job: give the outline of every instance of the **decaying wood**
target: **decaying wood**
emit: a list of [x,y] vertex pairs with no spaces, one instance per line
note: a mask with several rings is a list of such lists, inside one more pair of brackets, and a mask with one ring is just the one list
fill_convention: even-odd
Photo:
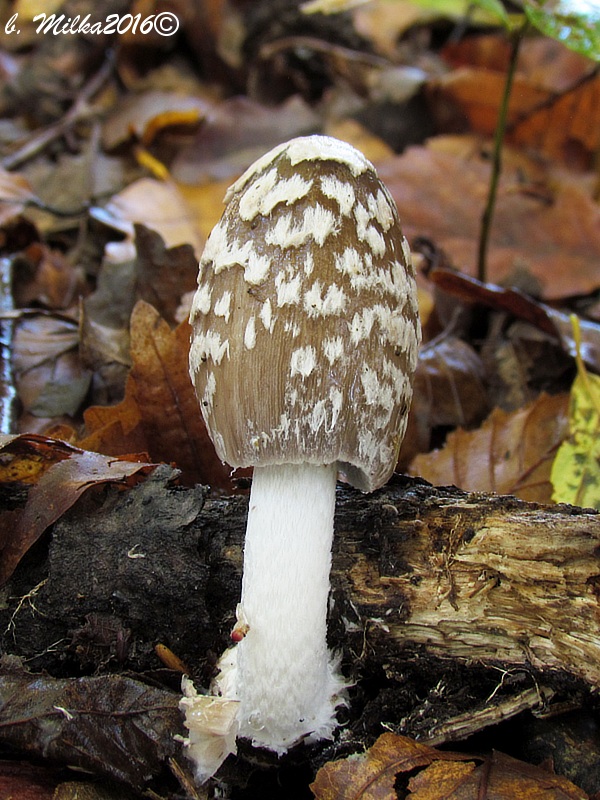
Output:
[[348,498],[349,505],[360,513],[363,508],[378,529],[368,551],[360,537],[360,525],[351,524],[354,511],[341,505],[335,576],[363,619],[377,619],[396,644],[424,645],[429,652],[448,657],[531,667],[536,670],[561,669],[597,688],[600,684],[600,515],[574,507],[527,504],[510,497],[465,494],[451,489],[436,490],[428,486],[404,483],[403,488],[389,487],[371,498]]
[[[542,705],[551,697],[571,703],[600,687],[600,514],[576,508],[528,504],[509,497],[467,494],[452,488],[436,489],[417,480],[397,479],[371,496],[341,486],[338,491],[329,632],[331,646],[341,651],[343,670],[356,685],[351,690],[349,735],[370,737],[388,728],[440,742],[458,738],[524,709]],[[3,651],[27,657],[28,666],[65,677],[69,670],[152,670],[160,666],[153,646],[164,643],[189,666],[199,684],[208,684],[216,657],[228,646],[239,594],[247,497],[206,499],[203,490],[177,487],[171,469],[164,467],[132,490],[105,489],[89,493],[54,527],[47,562],[42,551],[19,566],[7,593],[12,599],[0,615],[5,634]]]

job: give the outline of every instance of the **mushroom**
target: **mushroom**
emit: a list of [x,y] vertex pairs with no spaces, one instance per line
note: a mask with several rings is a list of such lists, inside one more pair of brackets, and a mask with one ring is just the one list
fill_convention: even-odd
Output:
[[[241,600],[233,637],[238,643],[223,655],[213,697],[197,695],[189,681],[184,685],[187,740],[199,780],[205,779],[233,748],[236,735],[281,755],[301,739],[330,739],[336,726],[335,708],[344,702],[345,681],[326,642],[329,582],[337,474],[364,493],[381,487],[393,472],[406,425],[420,338],[415,280],[408,245],[400,226],[395,203],[368,160],[352,146],[333,138],[316,135],[292,139],[259,158],[227,191],[223,216],[207,239],[190,317],[193,330],[189,370],[206,424],[219,457],[233,468],[254,466],[245,543]],[[217,705],[229,722],[211,727]],[[206,731],[227,744],[206,746]]]

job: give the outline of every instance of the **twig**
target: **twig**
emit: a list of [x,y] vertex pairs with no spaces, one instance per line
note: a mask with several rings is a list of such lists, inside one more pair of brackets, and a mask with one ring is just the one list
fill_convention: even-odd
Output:
[[102,87],[110,76],[113,70],[113,58],[109,55],[102,66],[82,89],[72,106],[59,121],[42,130],[18,150],[2,159],[2,166],[8,170],[13,169],[36,155],[51,142],[65,134],[72,125],[97,113],[88,103],[91,99]]

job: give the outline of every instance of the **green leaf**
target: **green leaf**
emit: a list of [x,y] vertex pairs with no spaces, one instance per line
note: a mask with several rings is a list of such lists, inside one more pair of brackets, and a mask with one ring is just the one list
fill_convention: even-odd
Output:
[[459,19],[468,17],[475,22],[486,25],[498,25],[509,26],[509,17],[503,5],[501,0],[411,0],[412,4],[421,7],[433,15],[455,19]]
[[498,0],[475,0],[472,4],[486,11],[492,16],[497,17],[498,21],[504,25],[509,26],[509,17],[503,4]]
[[531,24],[544,34],[560,41],[571,49],[596,61],[600,61],[600,0],[524,0],[524,11]]
[[556,502],[563,502],[586,507],[592,507],[600,510],[600,377],[587,372],[580,355],[580,341],[579,320],[573,315],[572,320],[577,348],[577,361],[578,373],[572,385],[569,414],[569,436],[560,447],[553,463],[551,474],[551,481],[554,487],[553,498]]

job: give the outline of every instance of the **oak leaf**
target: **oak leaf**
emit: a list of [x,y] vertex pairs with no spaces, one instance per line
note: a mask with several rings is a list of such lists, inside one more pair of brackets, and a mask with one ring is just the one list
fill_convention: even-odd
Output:
[[111,455],[143,451],[148,452],[153,460],[176,464],[182,471],[185,483],[204,483],[216,488],[231,489],[230,470],[218,460],[202,419],[197,400],[188,372],[188,358],[191,329],[186,320],[173,331],[153,307],[144,301],[139,301],[134,308],[130,324],[132,368],[127,380],[124,400],[117,405],[109,407],[91,407],[85,411],[86,435],[78,444],[83,447]]

